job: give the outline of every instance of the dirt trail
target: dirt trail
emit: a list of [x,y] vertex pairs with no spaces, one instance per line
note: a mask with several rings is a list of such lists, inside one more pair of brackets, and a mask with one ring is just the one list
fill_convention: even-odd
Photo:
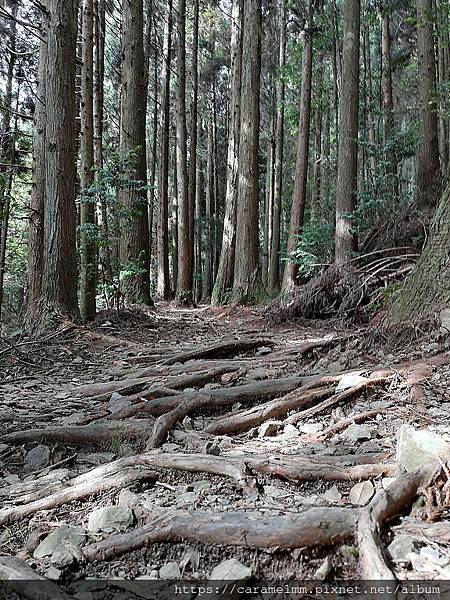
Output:
[[[423,525],[437,519],[445,529],[449,499],[447,470],[431,460],[420,470],[399,476],[395,444],[400,427],[405,423],[434,432],[443,442],[450,442],[448,422],[450,378],[448,340],[437,337],[388,353],[380,339],[369,345],[360,331],[329,324],[271,326],[259,312],[247,310],[177,310],[165,304],[149,315],[128,313],[119,321],[105,314],[89,329],[68,325],[52,338],[0,350],[1,371],[0,502],[0,553],[25,560],[35,573],[63,584],[70,594],[76,581],[85,577],[166,580],[206,580],[220,563],[233,557],[256,579],[412,578],[418,572],[436,577],[450,566],[449,536],[427,543]],[[44,546],[48,535],[64,525],[79,527],[80,545],[72,540],[59,541],[59,554]],[[409,528],[410,555],[394,562],[385,549],[404,526]],[[103,510],[101,525],[93,523],[97,508],[119,506],[117,514]],[[417,493],[425,496],[424,508],[410,510]],[[17,563],[5,566],[0,556],[0,567],[18,573]],[[382,539],[377,534],[387,523]],[[407,520],[397,520],[406,510]]]

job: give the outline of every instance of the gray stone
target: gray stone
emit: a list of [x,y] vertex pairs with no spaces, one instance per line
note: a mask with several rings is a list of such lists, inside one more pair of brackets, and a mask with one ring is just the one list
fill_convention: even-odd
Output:
[[204,491],[211,489],[211,482],[207,480],[200,480],[192,483],[192,485],[195,492]]
[[103,532],[108,533],[125,531],[133,522],[133,513],[127,506],[121,505],[112,505],[97,509],[89,515],[88,526],[88,530],[94,533]]
[[333,485],[331,488],[321,495],[324,499],[331,503],[338,503],[342,499],[342,495],[339,491],[336,485]]
[[86,538],[86,530],[80,527],[75,527],[64,524],[47,536],[38,546],[34,552],[34,558],[41,559],[46,557],[50,558],[51,563],[63,566],[70,564],[76,560],[81,560],[82,556],[80,548],[85,542]]
[[280,423],[272,421],[267,421],[260,426],[258,430],[258,438],[271,437],[276,436],[280,427]]
[[159,571],[159,577],[162,579],[169,579],[173,580],[181,578],[181,571],[178,564],[176,562],[172,561],[163,566]]
[[443,333],[449,333],[450,331],[450,309],[446,309],[440,312],[440,320],[441,328]]
[[367,440],[360,445],[356,452],[358,454],[364,454],[381,452],[382,448],[378,442],[374,440]]
[[222,562],[213,569],[209,577],[209,581],[241,581],[249,579],[252,575],[252,569],[244,565],[236,559],[232,558],[233,559],[226,560]]
[[356,386],[367,382],[367,378],[362,376],[358,373],[349,373],[344,375],[343,375],[338,384],[336,388],[336,392],[342,391]]
[[413,427],[409,425],[402,425],[399,430],[397,448],[397,470],[398,474],[406,472],[413,472],[422,466],[437,459],[448,447],[448,443],[439,435],[431,431],[425,430],[417,430]]
[[262,346],[257,350],[257,354],[262,355],[268,354],[272,352],[272,348],[267,346]]
[[262,380],[270,378],[273,374],[274,373],[270,370],[260,368],[262,369],[257,369],[250,371],[247,375],[246,379],[250,380],[251,381],[255,381]]
[[193,419],[188,416],[187,416],[183,419],[182,424],[183,428],[186,430],[193,430],[194,428],[194,423]]
[[25,461],[31,470],[36,470],[44,467],[48,464],[50,457],[50,449],[48,446],[41,444],[28,451],[25,457]]
[[58,581],[61,579],[62,575],[62,571],[53,566],[51,566],[46,570],[45,575],[48,579],[54,581]]
[[78,462],[84,462],[95,465],[98,465],[111,462],[115,458],[116,454],[111,452],[101,452],[97,453],[88,453],[84,454],[80,453],[78,456]]
[[388,546],[387,550],[391,558],[395,562],[405,562],[409,563],[408,554],[414,551],[414,545],[415,541],[413,537],[406,535],[402,534],[395,537],[392,543]]
[[374,434],[374,430],[370,427],[365,425],[361,425],[353,423],[347,429],[343,434],[343,436],[353,442],[357,442],[361,440],[370,440]]

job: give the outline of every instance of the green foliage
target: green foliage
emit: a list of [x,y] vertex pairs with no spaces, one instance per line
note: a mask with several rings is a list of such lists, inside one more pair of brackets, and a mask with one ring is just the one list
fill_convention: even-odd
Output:
[[333,228],[331,225],[322,223],[318,224],[310,223],[303,227],[302,233],[297,236],[298,240],[297,246],[294,252],[289,256],[289,260],[298,265],[299,273],[303,278],[310,278],[325,261],[329,261],[332,255],[333,243]]

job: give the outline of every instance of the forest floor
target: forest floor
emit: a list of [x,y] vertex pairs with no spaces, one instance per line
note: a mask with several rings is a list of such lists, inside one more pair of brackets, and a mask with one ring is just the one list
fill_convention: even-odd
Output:
[[[183,310],[161,303],[153,313],[103,314],[88,328],[68,324],[44,339],[0,346],[0,579],[41,578],[64,585],[58,593],[81,600],[115,597],[100,579],[109,579],[130,598],[153,598],[148,583],[179,580],[320,581],[367,579],[450,579],[450,473],[445,463],[450,436],[450,338],[442,330],[395,343],[377,333],[326,321],[273,325],[261,311],[235,308]],[[35,597],[24,589],[16,597]]]

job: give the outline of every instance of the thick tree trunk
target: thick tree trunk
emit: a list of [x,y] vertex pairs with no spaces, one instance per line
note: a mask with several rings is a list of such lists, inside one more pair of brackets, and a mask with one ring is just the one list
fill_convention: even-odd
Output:
[[[270,294],[274,294],[277,290],[280,282],[280,236],[283,180],[284,131],[285,77],[279,77],[277,88],[277,108],[275,134],[275,145],[274,168],[275,172],[272,223],[272,234],[269,261],[268,286]],[[286,17],[287,9],[285,0],[283,0],[280,12],[280,23],[279,27],[280,35],[278,65],[281,73],[284,69],[286,57]]]
[[130,184],[122,186],[119,190],[119,202],[128,213],[128,217],[121,221],[121,269],[125,272],[124,292],[128,302],[149,304],[151,302],[149,286],[149,259],[148,255],[149,241],[147,202],[147,194],[145,188],[147,181],[146,156],[146,112],[147,98],[143,36],[143,0],[124,0],[122,11],[123,26],[122,49],[122,83],[120,148],[123,153],[129,155],[129,165],[127,174]]
[[416,0],[417,18],[417,35],[418,83],[420,111],[421,142],[416,157],[416,202],[418,207],[426,210],[436,206],[441,186],[439,155],[437,103],[436,70],[432,19],[433,13],[432,0]]
[[177,300],[184,304],[192,304],[192,261],[190,237],[191,219],[188,192],[187,149],[186,99],[186,0],[179,0],[178,7],[178,44],[177,67],[177,125],[176,129],[177,141],[177,147],[176,151],[177,161],[178,191],[178,273],[176,290]]
[[79,314],[77,296],[75,176],[76,160],[75,107],[75,72],[77,25],[77,0],[48,0],[49,21],[46,87],[46,98],[52,101],[46,105],[46,136],[45,140],[46,184],[46,196],[44,222],[44,266],[41,305],[39,312],[41,325],[45,325],[50,318],[77,318]]
[[47,60],[47,33],[48,23],[46,15],[42,15],[41,25],[41,40],[39,48],[38,69],[37,77],[38,81],[36,104],[34,116],[33,145],[33,184],[30,202],[30,214],[28,240],[28,271],[29,279],[28,284],[27,305],[24,320],[25,327],[29,328],[34,321],[42,294],[42,281],[44,265],[43,247],[44,243],[44,206],[46,191],[46,162],[45,158],[46,138],[46,82]]
[[238,171],[240,128],[241,100],[242,41],[242,26],[243,0],[233,0],[232,15],[231,44],[231,79],[230,120],[227,159],[227,172],[225,206],[225,213],[221,252],[217,272],[212,298],[212,304],[220,304],[226,301],[227,292],[233,288],[236,235],[236,220],[238,181]]
[[168,223],[169,219],[168,198],[170,130],[170,85],[171,63],[172,23],[172,0],[168,0],[165,15],[162,83],[160,141],[160,154],[159,193],[157,236],[157,295],[164,299],[169,299],[170,293],[168,234]]
[[295,178],[294,185],[287,250],[287,260],[283,277],[282,290],[287,291],[293,288],[296,283],[298,267],[292,256],[296,249],[304,222],[304,216],[306,204],[307,182],[309,155],[309,148],[311,101],[312,65],[313,42],[312,37],[312,6],[309,2],[308,17],[304,33],[304,45],[302,63],[302,82],[299,121],[298,141]]
[[207,171],[206,190],[205,213],[205,248],[204,271],[203,292],[202,301],[205,302],[209,301],[212,292],[213,272],[213,207],[215,195],[214,176],[214,159],[213,136],[213,124],[210,117],[208,121],[207,150]]
[[199,38],[199,0],[194,0],[193,30],[192,35],[192,65],[191,70],[192,86],[191,109],[191,127],[190,140],[189,163],[188,194],[189,231],[191,266],[191,289],[193,292],[195,253],[195,211],[197,180],[197,157],[198,135],[198,60]]
[[428,241],[416,267],[409,277],[399,295],[390,305],[385,321],[389,325],[400,322],[429,317],[443,309],[450,307],[450,187],[449,185],[442,196],[432,224]]
[[341,95],[339,106],[339,134],[338,169],[336,199],[335,261],[339,266],[347,263],[352,257],[357,245],[356,235],[353,230],[351,215],[356,208],[357,194],[358,127],[359,93],[359,52],[360,20],[360,0],[344,0],[344,8],[343,69]]
[[261,9],[260,0],[245,0],[243,16],[243,37],[241,95],[241,117],[238,173],[238,190],[235,267],[233,294],[236,301],[240,303],[255,303],[261,291],[259,267],[258,216],[259,208],[259,171],[258,166],[260,111],[259,101],[260,95],[261,45]]
[[81,145],[80,176],[81,198],[80,214],[81,232],[81,261],[80,284],[80,310],[82,318],[89,321],[95,319],[96,311],[96,246],[95,223],[95,205],[94,198],[90,189],[94,181],[94,132],[93,111],[94,107],[93,98],[93,37],[94,33],[93,8],[93,0],[83,0],[82,9],[82,60],[81,83]]

